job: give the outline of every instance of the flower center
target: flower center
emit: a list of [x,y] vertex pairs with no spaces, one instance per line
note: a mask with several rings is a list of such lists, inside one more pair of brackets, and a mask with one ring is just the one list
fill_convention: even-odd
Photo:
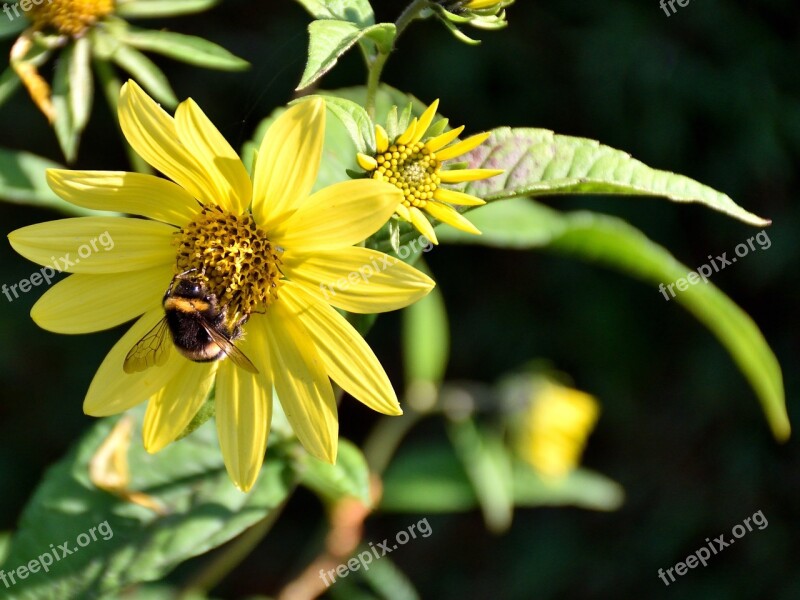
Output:
[[374,179],[388,182],[393,184],[403,192],[404,196],[403,204],[408,207],[412,206],[420,208],[424,207],[427,201],[432,199],[440,181],[438,174],[440,162],[432,152],[421,142],[410,145],[391,145],[386,152],[379,154],[375,157],[378,165],[373,174]]
[[44,0],[40,3],[35,3],[30,7],[29,14],[36,29],[52,29],[60,34],[75,37],[79,36],[99,19],[111,13],[114,7],[114,0]]
[[256,311],[261,311],[276,299],[282,276],[280,269],[282,249],[270,243],[264,231],[258,227],[250,214],[235,215],[215,206],[204,206],[197,219],[176,233],[178,247],[176,268],[179,274],[194,269],[198,274],[198,278],[216,298],[220,306],[229,306],[229,317],[232,321]]

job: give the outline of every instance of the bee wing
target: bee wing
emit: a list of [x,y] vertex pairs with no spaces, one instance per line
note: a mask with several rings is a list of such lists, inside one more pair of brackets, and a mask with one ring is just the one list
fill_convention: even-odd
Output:
[[216,331],[203,322],[202,324],[205,330],[211,338],[230,359],[234,364],[255,374],[260,373],[257,369],[246,355],[240,350],[227,338],[222,334]]
[[125,358],[123,365],[123,370],[127,373],[140,372],[154,365],[161,366],[166,362],[171,344],[164,344],[168,329],[166,317],[158,322],[128,353]]

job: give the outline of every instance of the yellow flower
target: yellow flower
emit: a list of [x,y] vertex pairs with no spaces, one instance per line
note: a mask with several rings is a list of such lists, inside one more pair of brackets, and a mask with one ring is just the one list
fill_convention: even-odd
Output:
[[376,153],[373,157],[359,152],[357,159],[360,166],[370,173],[373,180],[390,182],[403,192],[402,202],[397,205],[395,213],[401,218],[411,223],[433,243],[438,243],[433,227],[423,212],[440,221],[469,233],[480,234],[479,230],[451,205],[462,206],[475,206],[486,204],[483,200],[474,196],[442,186],[442,184],[451,184],[484,179],[500,174],[504,170],[490,169],[443,169],[444,162],[462,155],[477,147],[489,137],[490,133],[479,133],[457,143],[452,143],[463,130],[462,126],[431,138],[424,138],[435,116],[439,104],[436,99],[418,119],[414,118],[403,133],[390,141],[384,127],[376,124]]
[[558,478],[565,476],[577,466],[588,437],[597,420],[599,411],[598,403],[591,395],[547,381],[540,386],[536,386],[529,405],[522,418],[517,439],[517,446],[521,457],[545,477]]
[[[245,492],[254,484],[263,460],[272,413],[273,388],[300,442],[314,456],[333,463],[337,455],[338,411],[329,377],[368,407],[385,414],[402,413],[387,375],[362,337],[334,308],[370,314],[404,307],[428,293],[435,283],[402,261],[381,262],[385,254],[355,246],[385,224],[402,196],[392,185],[368,180],[345,181],[310,194],[321,161],[325,115],[324,101],[311,99],[286,110],[266,133],[257,155],[252,181],[236,153],[191,98],[179,105],[173,119],[131,80],[122,89],[119,106],[120,123],[127,140],[141,157],[172,180],[138,173],[50,170],[47,181],[63,199],[85,208],[114,210],[147,218],[83,217],[38,224],[15,231],[8,236],[15,251],[42,265],[63,267],[74,274],[54,286],[32,307],[32,319],[43,328],[60,333],[93,333],[139,318],[109,352],[92,381],[84,402],[84,412],[97,417],[118,413],[149,399],[142,432],[146,450],[156,452],[175,440],[188,425],[215,385],[216,422],[224,462],[234,483]],[[122,367],[131,351],[166,315],[161,299],[174,276],[187,267],[197,269],[186,276],[206,287],[227,309],[227,327],[247,319],[243,339],[230,338],[258,372],[239,367],[231,360],[193,362],[165,343],[166,352],[152,355],[155,365],[128,374]],[[383,263],[384,267],[363,278],[364,266]]]

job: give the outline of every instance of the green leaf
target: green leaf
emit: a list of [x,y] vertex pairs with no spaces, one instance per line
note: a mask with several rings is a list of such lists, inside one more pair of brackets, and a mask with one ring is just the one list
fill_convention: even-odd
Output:
[[586,509],[609,511],[618,509],[624,501],[624,490],[619,484],[600,474],[580,468],[573,471],[562,479],[552,480],[544,480],[524,462],[518,460],[513,464],[514,478],[514,501],[517,506],[524,507],[555,506],[570,505]]
[[80,132],[84,130],[91,114],[93,97],[93,78],[91,68],[91,44],[89,38],[83,37],[75,40],[71,63],[69,67],[69,87],[70,109],[75,129]]
[[178,104],[178,100],[165,74],[146,56],[131,46],[120,44],[113,53],[112,59],[119,66],[128,72],[157,100],[168,107],[173,108]]
[[0,18],[0,40],[9,37],[16,35],[23,31],[31,23],[23,16],[24,12],[18,9],[20,16],[16,16],[12,4],[3,3],[9,7],[9,13],[3,14]]
[[[483,232],[483,236],[471,236],[450,228],[442,228],[440,242],[446,242],[520,248],[543,248],[593,261],[621,271],[655,285],[669,283],[686,276],[690,270],[674,258],[667,250],[648,239],[644,234],[621,219],[584,211],[564,215],[526,199],[517,199],[488,205],[470,213],[470,220]],[[776,357],[753,320],[711,282],[703,285],[692,285],[675,298],[713,333],[728,351],[760,399],[768,421],[776,438],[785,441],[790,434],[781,369]]]
[[[474,488],[463,466],[450,446],[428,442],[411,447],[403,447],[384,475],[384,491],[380,508],[386,512],[431,513],[465,512],[478,508],[479,504]],[[542,481],[534,471],[516,457],[511,464],[513,497],[514,505],[522,507],[551,506],[573,506],[596,510],[615,510],[622,502],[625,493],[618,484],[598,473],[582,468],[577,469],[559,481]]]
[[129,29],[121,34],[122,41],[140,50],[155,52],[186,63],[212,69],[234,71],[247,69],[251,65],[246,61],[236,56],[217,44],[198,37],[165,31],[152,31],[136,29]]
[[48,186],[45,175],[48,168],[64,169],[63,165],[27,152],[17,152],[6,149],[0,148],[0,199],[14,203],[31,205],[41,208],[50,209],[76,216],[99,215],[98,211],[92,211],[75,206],[59,198]]
[[432,513],[462,512],[477,508],[477,499],[472,485],[461,463],[449,444],[428,442],[423,444],[403,446],[389,465],[384,475],[380,510],[391,512]]
[[[363,580],[378,594],[378,598],[394,600],[420,600],[421,596],[410,580],[392,560],[389,555],[382,557],[371,564],[367,563],[368,569],[362,569],[358,572]],[[358,556],[363,552],[372,552],[368,546],[362,545],[354,556]],[[349,600],[353,600],[358,590],[353,590],[353,594],[348,590],[347,595],[343,596]],[[425,538],[417,538],[413,543],[419,543]],[[356,582],[350,582],[354,587]],[[344,583],[338,579],[339,584]]]
[[115,14],[122,17],[135,18],[166,17],[196,13],[204,11],[218,4],[218,0],[130,0],[123,2],[119,2],[115,9]]
[[407,382],[429,382],[437,384],[443,380],[449,356],[449,346],[450,338],[446,307],[440,289],[436,286],[428,295],[403,310],[403,355]]
[[0,107],[10,98],[20,85],[21,81],[15,72],[12,67],[7,67],[0,75]]
[[10,532],[2,532],[0,535],[0,565],[4,564],[10,550],[11,534]]
[[366,27],[375,23],[373,10],[368,0],[297,0],[311,15],[317,19],[330,19],[346,21],[354,23],[360,27]]
[[55,120],[53,126],[55,130],[56,136],[67,163],[72,163],[76,158],[81,132],[76,123],[73,114],[73,102],[71,98],[71,91],[70,84],[73,59],[75,52],[75,44],[69,44],[63,49],[60,60],[56,64],[52,88],[52,102],[55,112]]
[[505,127],[493,130],[491,137],[483,144],[464,157],[470,167],[505,168],[505,173],[485,180],[469,183],[466,192],[491,201],[522,196],[536,196],[558,194],[608,194],[646,196],[662,196],[679,203],[699,203],[752,225],[765,226],[771,222],[741,208],[728,196],[687,177],[669,172],[652,169],[624,152],[609,147],[589,139],[558,135],[549,130]]
[[345,438],[340,438],[336,465],[332,465],[306,454],[302,455],[302,461],[297,467],[301,483],[327,500],[334,502],[344,497],[356,497],[368,507],[372,505],[369,480],[369,472],[365,457],[359,448]]
[[372,40],[382,49],[386,51],[391,48],[396,32],[395,24],[387,23],[373,25],[363,28],[349,21],[337,20],[315,20],[309,26],[309,55],[307,64],[300,83],[296,89],[301,90],[311,85],[336,65],[340,57],[360,40],[367,38]]
[[[275,445],[271,447],[258,481],[250,493],[244,494],[234,487],[224,468],[214,427],[201,428],[191,436],[153,455],[146,453],[140,442],[140,431],[135,431],[129,455],[133,489],[155,496],[170,512],[162,516],[135,504],[128,503],[94,487],[88,477],[88,462],[110,431],[115,419],[104,419],[92,428],[68,455],[48,471],[24,511],[6,563],[9,568],[27,564],[49,550],[49,545],[67,542],[69,549],[76,548],[80,536],[94,528],[97,533],[107,532],[51,565],[47,574],[41,571],[17,582],[13,591],[23,598],[73,598],[124,597],[119,591],[134,583],[160,580],[178,564],[223,544],[265,517],[284,502],[294,483],[288,463]],[[141,421],[142,410],[137,408],[137,422]]]
[[450,423],[448,427],[449,437],[474,490],[483,514],[487,529],[497,533],[505,531],[510,527],[513,513],[513,483],[510,451],[504,446],[500,437],[495,433],[488,430],[480,430],[472,420],[467,419],[459,422]]
[[[360,105],[348,99],[327,95],[316,95],[326,102],[326,106],[336,117],[345,128],[355,146],[357,152],[373,154],[376,144],[375,139],[374,126],[365,109]],[[307,96],[298,101],[307,100]]]

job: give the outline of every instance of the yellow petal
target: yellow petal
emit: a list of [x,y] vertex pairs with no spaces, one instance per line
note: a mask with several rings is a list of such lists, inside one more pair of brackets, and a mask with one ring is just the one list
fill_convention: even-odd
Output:
[[84,412],[88,415],[100,417],[122,412],[146,400],[159,390],[164,387],[186,361],[178,352],[170,352],[166,363],[162,366],[152,367],[133,374],[126,374],[123,370],[123,363],[128,353],[164,316],[163,309],[159,308],[149,311],[143,315],[113,347],[100,366],[91,383],[83,405]]
[[376,159],[373,157],[359,152],[357,155],[357,161],[359,165],[366,171],[372,171],[377,168],[378,164]]
[[377,124],[375,125],[376,147],[376,151],[379,153],[385,153],[389,146],[389,142],[388,135],[385,129],[381,125]]
[[434,244],[438,244],[438,240],[436,236],[433,228],[428,219],[419,208],[413,206],[409,208],[411,221],[415,228]]
[[267,336],[275,388],[282,407],[297,437],[308,452],[321,460],[334,463],[336,459],[338,439],[338,422],[337,409],[331,385],[321,359],[306,329],[292,311],[282,301],[272,304],[266,314],[267,324]]
[[292,106],[279,116],[269,128],[261,144],[254,170],[252,211],[259,225],[269,231],[289,214],[296,210],[309,194],[316,179],[321,161],[325,124],[325,102],[318,98],[314,98]]
[[[395,310],[409,305],[427,294],[435,284],[428,276],[398,259],[377,251],[358,247],[351,247],[342,249],[316,253],[312,255],[297,255],[286,253],[284,257],[284,271],[289,279],[300,284],[315,296],[336,307],[351,312],[367,314]],[[400,248],[400,256],[407,256],[427,246],[424,238],[419,238]]]
[[396,214],[409,223],[411,221],[410,210],[402,203],[397,205],[395,209]]
[[299,317],[312,339],[330,377],[352,396],[374,410],[389,415],[397,415],[402,414],[396,395],[385,371],[371,349],[361,336],[345,318],[327,304],[317,299],[292,282],[287,282],[281,289],[281,300]]
[[165,291],[173,275],[173,268],[170,264],[141,271],[99,275],[81,274],[71,275],[46,292],[31,309],[31,317],[42,329],[65,334],[79,334],[105,330],[129,321],[148,311],[159,308]]
[[481,233],[471,222],[453,208],[447,205],[436,202],[428,202],[424,209],[435,218],[456,228],[468,233],[477,234]]
[[176,111],[175,120],[180,141],[195,158],[200,165],[207,173],[214,185],[216,201],[218,205],[236,214],[241,214],[249,206],[252,193],[252,186],[250,178],[238,155],[196,103],[190,98],[179,105]]
[[442,161],[457,157],[470,151],[482,144],[491,134],[491,132],[486,132],[474,135],[466,139],[436,153],[436,158]]
[[247,327],[247,336],[236,345],[254,362],[259,371],[257,375],[238,367],[229,360],[223,361],[218,371],[215,397],[217,430],[223,458],[229,475],[239,489],[247,493],[258,477],[263,462],[272,415],[272,387],[265,319],[262,315],[254,315]]
[[438,173],[442,183],[456,183],[486,179],[503,173],[504,169],[455,169],[451,170],[440,170]]
[[166,175],[182,187],[195,198],[208,205],[215,205],[214,189],[213,182],[189,151],[181,142],[173,119],[133,81],[129,80],[122,88],[118,110],[120,125],[128,142],[139,155],[152,166]]
[[47,169],[47,180],[52,190],[63,199],[77,206],[94,210],[113,211],[141,216],[182,227],[192,220],[199,211],[198,203],[191,195],[178,185],[163,178],[145,174],[122,172],[78,171]]
[[340,248],[361,242],[383,226],[391,216],[403,197],[402,192],[391,184],[368,179],[360,179],[337,183],[326,187],[309,197],[293,215],[270,231],[270,239],[279,246],[299,252],[315,251]]
[[454,190],[438,187],[434,193],[434,199],[443,202],[455,205],[470,206],[477,206],[484,205],[486,202],[482,199],[475,196]]
[[[219,362],[199,363],[181,357],[181,366],[167,384],[152,397],[148,403],[144,419],[142,432],[144,446],[147,452],[156,453],[172,442],[184,431],[203,404],[211,389]],[[179,356],[176,351],[172,355]]]
[[413,138],[417,128],[418,119],[415,116],[412,120],[405,131],[398,137],[395,143],[399,145],[406,145],[410,144]]
[[424,136],[431,124],[438,108],[439,102],[437,98],[423,113],[420,117],[416,127],[415,132],[411,140],[411,143],[419,142]]
[[58,271],[99,274],[135,271],[161,266],[175,261],[175,247],[171,244],[176,228],[166,224],[147,220],[117,217],[79,217],[40,223],[21,228],[8,234],[11,246],[25,258]]
[[427,141],[424,145],[432,152],[436,152],[457,138],[464,129],[464,126],[460,126],[433,138]]

